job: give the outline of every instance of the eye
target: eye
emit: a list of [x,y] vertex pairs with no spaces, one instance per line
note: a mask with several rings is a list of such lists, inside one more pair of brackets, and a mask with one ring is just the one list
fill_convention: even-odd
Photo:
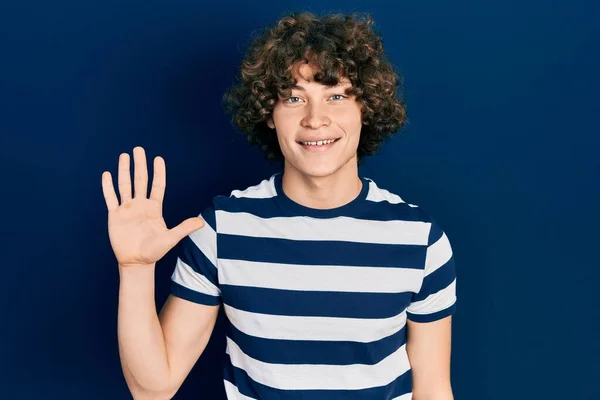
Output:
[[332,98],[337,96],[341,97],[338,99],[341,100],[348,97],[345,96],[340,94],[335,94],[330,97]]
[[284,102],[291,103],[297,103],[297,101],[289,101],[292,99],[298,99],[299,101],[299,97],[298,97],[293,96],[283,100]]

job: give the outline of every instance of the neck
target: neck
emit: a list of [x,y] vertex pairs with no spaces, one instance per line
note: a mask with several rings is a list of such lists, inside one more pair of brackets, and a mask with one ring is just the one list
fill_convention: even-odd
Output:
[[332,174],[324,176],[313,176],[304,174],[286,162],[284,168],[284,172],[282,178],[282,186],[286,196],[295,202],[309,208],[320,209],[331,209],[343,206],[356,198],[359,194],[362,188],[362,182],[359,177],[358,172],[358,165],[354,162],[349,162]]

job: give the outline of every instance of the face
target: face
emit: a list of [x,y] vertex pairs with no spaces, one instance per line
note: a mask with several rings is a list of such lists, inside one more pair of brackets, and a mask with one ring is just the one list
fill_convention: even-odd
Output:
[[285,158],[285,169],[293,169],[304,176],[321,177],[331,175],[345,168],[356,168],[356,156],[362,124],[361,106],[354,97],[346,94],[345,89],[352,87],[349,79],[342,79],[337,87],[327,87],[312,80],[313,71],[308,64],[302,64],[294,77],[297,81],[297,87],[292,90],[290,97],[278,99],[268,124],[271,129],[275,129],[280,147]]

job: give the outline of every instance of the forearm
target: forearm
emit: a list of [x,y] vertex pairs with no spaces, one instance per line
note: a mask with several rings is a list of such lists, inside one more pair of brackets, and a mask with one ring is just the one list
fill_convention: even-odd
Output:
[[412,400],[454,400],[452,389],[448,387],[437,389],[430,389],[426,391],[421,391],[413,389]]
[[154,295],[155,284],[154,279],[154,265],[145,267],[119,267],[120,279],[118,314],[118,338],[121,361],[126,381],[135,398],[151,398],[151,394],[159,394],[169,389],[170,373],[166,349],[162,330],[157,313]]
[[454,398],[451,392],[449,393],[444,393],[436,394],[428,396],[414,396],[413,395],[412,400],[454,400]]

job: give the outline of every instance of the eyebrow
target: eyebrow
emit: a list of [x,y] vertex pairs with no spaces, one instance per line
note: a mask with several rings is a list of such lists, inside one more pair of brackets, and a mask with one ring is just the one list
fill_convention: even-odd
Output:
[[[341,82],[336,85],[325,85],[327,89],[330,89],[342,86],[347,85],[349,84],[351,87],[351,82]],[[305,91],[305,88],[302,86],[296,84],[290,86],[290,89],[294,89],[302,91]]]

